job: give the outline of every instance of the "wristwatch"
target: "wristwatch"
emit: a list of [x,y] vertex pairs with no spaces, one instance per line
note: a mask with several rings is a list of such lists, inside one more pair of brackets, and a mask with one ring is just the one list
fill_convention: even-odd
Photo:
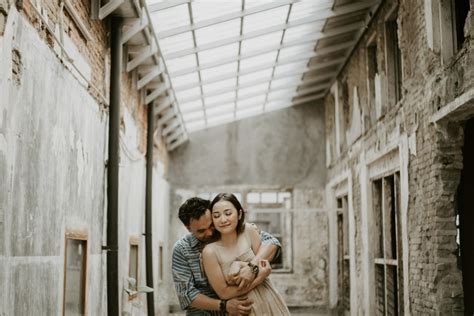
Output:
[[253,262],[248,262],[248,265],[251,269],[252,273],[256,274],[255,275],[255,277],[258,275],[259,271],[259,266],[252,263]]

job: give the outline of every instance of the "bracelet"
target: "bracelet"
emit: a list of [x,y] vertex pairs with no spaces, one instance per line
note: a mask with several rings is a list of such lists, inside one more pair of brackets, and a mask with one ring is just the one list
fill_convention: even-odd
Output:
[[260,270],[258,265],[256,265],[250,262],[248,262],[248,266],[249,266],[253,274],[254,272],[255,276],[256,278],[259,273],[259,269]]
[[226,308],[227,300],[220,300],[219,306],[219,310],[220,312],[224,312],[224,313],[226,312]]

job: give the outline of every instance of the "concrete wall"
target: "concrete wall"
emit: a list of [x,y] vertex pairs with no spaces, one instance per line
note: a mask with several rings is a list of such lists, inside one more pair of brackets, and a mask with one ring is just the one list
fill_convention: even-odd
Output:
[[[33,19],[11,7],[0,44],[0,156],[0,289],[5,294],[0,297],[0,315],[59,315],[63,312],[65,251],[65,237],[69,232],[87,237],[86,308],[88,315],[105,315],[107,311],[106,288],[106,256],[101,246],[105,245],[106,184],[106,172],[108,125],[108,114],[98,96],[87,90],[82,81],[63,65],[54,50],[54,45],[46,41],[29,19]],[[144,130],[146,126],[146,107],[139,103],[139,94],[134,90],[124,74],[121,135],[120,140],[119,256],[119,276],[122,313],[135,315],[146,313],[146,299],[142,294],[132,301],[122,291],[128,275],[130,238],[135,238],[139,245],[139,285],[145,284],[145,246],[144,239],[145,183]],[[165,155],[157,150],[156,163],[153,173],[154,191],[153,206],[153,246],[155,297],[156,306],[163,305],[163,293],[157,289],[162,281],[158,280],[158,243],[167,243],[167,226],[169,210],[169,186],[165,178]],[[91,51],[105,51],[105,41]],[[105,61],[91,58],[92,63]],[[103,73],[96,77],[106,78]],[[131,304],[141,303],[140,307]]]
[[[323,308],[327,306],[328,291],[327,282],[327,216],[323,209],[324,199],[324,186],[326,175],[324,151],[324,112],[319,104],[306,104],[195,133],[190,135],[190,142],[170,153],[169,177],[172,189],[170,223],[170,246],[187,232],[177,217],[177,209],[185,199],[202,192],[246,192],[261,189],[293,189],[293,199],[292,208],[286,211],[293,213],[293,271],[285,273],[273,273],[272,280],[289,305],[301,307]],[[174,295],[170,304],[178,303]]]
[[[431,1],[392,1],[384,2],[340,76],[339,84],[346,80],[349,93],[346,110],[339,119],[334,116],[335,99],[330,95],[325,99],[326,116],[327,138],[329,146],[342,148],[340,154],[328,160],[327,204],[330,211],[330,223],[335,217],[335,201],[337,186],[341,183],[348,182],[349,204],[349,237],[351,241],[351,299],[352,315],[375,313],[374,230],[371,181],[385,174],[400,172],[401,201],[399,206],[401,231],[400,244],[404,251],[398,261],[403,270],[404,314],[462,314],[462,295],[461,272],[458,268],[456,255],[455,198],[462,162],[462,120],[472,116],[473,67],[474,55],[472,47],[472,34],[473,30],[472,5],[464,27],[467,39],[453,57],[444,59],[442,49],[430,47],[430,37],[436,32],[428,21],[429,14],[428,5]],[[385,49],[386,33],[383,25],[398,3],[398,35],[402,58],[403,84],[403,98],[396,104],[388,92],[390,73],[387,69]],[[367,83],[367,44],[374,40],[378,45],[377,58],[381,88],[380,102],[374,105],[369,102]],[[453,105],[460,105],[460,117],[450,126],[438,124],[437,120],[444,115],[443,108],[448,107],[447,114]],[[331,272],[331,305],[337,304],[341,291],[337,286],[337,270]],[[336,144],[334,123],[338,119],[345,123],[342,131],[346,136],[346,143]],[[335,227],[330,225],[330,253],[335,251],[337,244]],[[330,267],[336,267],[336,257],[331,256]]]

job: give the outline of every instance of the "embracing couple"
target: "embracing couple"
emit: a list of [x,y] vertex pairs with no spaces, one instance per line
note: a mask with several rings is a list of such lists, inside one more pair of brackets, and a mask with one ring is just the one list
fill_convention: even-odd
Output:
[[245,213],[239,201],[233,194],[221,193],[211,201],[196,197],[188,199],[179,209],[179,218],[191,233],[177,241],[173,249],[172,264],[173,277],[177,294],[181,308],[186,310],[186,315],[290,315],[286,304],[267,278],[271,272],[270,261],[280,252],[280,244],[278,240],[266,232],[259,232],[254,225],[245,223]]

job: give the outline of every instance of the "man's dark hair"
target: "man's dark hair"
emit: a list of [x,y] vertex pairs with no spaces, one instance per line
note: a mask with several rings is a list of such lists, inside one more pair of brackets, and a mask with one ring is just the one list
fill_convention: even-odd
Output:
[[180,206],[179,211],[179,218],[185,226],[189,226],[192,219],[198,220],[201,216],[205,214],[206,210],[210,210],[210,201],[208,200],[197,197],[193,197],[188,199]]

